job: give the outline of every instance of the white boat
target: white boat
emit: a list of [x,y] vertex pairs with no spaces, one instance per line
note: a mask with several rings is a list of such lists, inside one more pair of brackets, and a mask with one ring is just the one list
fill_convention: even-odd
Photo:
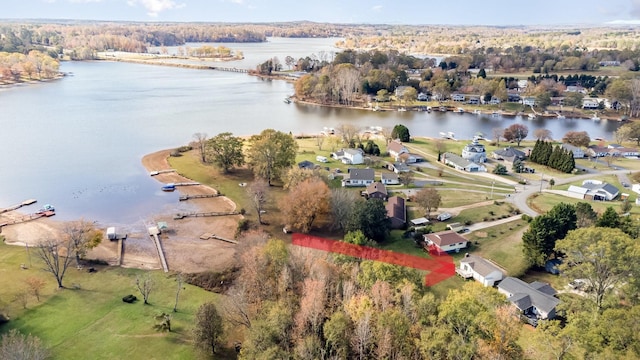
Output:
[[400,112],[405,112],[407,111],[406,108],[402,107],[400,109],[399,107],[397,111]]
[[536,115],[535,114],[531,114],[531,113],[527,115],[528,119],[533,120],[537,119],[536,118]]
[[440,136],[443,138],[448,139],[455,139],[455,134],[452,132],[440,132]]
[[557,114],[557,118],[560,119],[566,119],[566,116],[563,115],[559,113],[555,113]]
[[463,113],[466,111],[462,108],[457,108],[456,112],[459,113]]
[[478,109],[475,109],[473,112],[473,114],[480,115],[481,113],[482,112]]
[[446,110],[448,109],[444,106],[440,106],[439,109],[439,111],[444,112],[448,111]]
[[431,106],[427,106],[426,110],[429,112],[433,110],[432,109]]
[[602,119],[598,117],[597,113],[593,113],[595,114],[591,117],[591,120],[598,121],[599,121]]

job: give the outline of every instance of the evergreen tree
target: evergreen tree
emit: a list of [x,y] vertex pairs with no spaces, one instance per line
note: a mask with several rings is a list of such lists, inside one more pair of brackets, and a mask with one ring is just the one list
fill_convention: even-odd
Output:
[[478,73],[477,77],[480,78],[486,78],[486,72],[484,68],[481,68]]
[[620,225],[620,217],[613,208],[614,207],[609,206],[602,215],[596,222],[596,227],[601,227],[618,228]]
[[557,169],[559,164],[562,160],[562,151],[560,147],[556,146],[553,150],[548,160],[546,165],[552,168]]
[[550,142],[544,141],[543,144],[544,145],[542,150],[543,150],[541,154],[541,164],[546,165],[548,165],[549,159],[551,157],[553,150],[553,146]]
[[529,158],[530,160],[531,161],[535,163],[539,163],[540,154],[541,150],[541,140],[539,139],[537,139],[535,144],[532,150]]

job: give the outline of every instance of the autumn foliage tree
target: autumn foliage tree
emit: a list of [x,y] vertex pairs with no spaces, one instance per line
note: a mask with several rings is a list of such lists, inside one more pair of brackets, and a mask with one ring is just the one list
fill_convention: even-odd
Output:
[[287,225],[298,230],[303,233],[308,233],[311,229],[314,222],[317,218],[329,213],[329,207],[330,191],[327,185],[321,180],[317,178],[312,178],[304,181],[290,191],[282,200],[280,204],[284,220]]
[[586,131],[568,131],[564,136],[562,140],[564,143],[568,143],[575,146],[580,147],[585,147],[589,146],[591,139]]
[[521,141],[527,137],[529,131],[527,126],[520,124],[512,124],[504,130],[503,134],[503,138],[508,141],[515,141],[517,144],[517,146],[520,146]]

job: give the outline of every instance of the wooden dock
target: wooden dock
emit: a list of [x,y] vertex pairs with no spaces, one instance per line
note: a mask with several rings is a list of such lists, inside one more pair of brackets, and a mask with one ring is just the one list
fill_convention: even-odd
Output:
[[182,195],[179,197],[179,201],[186,201],[190,199],[207,198],[212,198],[220,196],[220,194],[201,194],[197,195]]
[[200,185],[200,183],[196,182],[184,182],[180,183],[175,183],[172,185],[179,186],[193,186]]
[[178,220],[183,219],[189,217],[202,217],[223,216],[236,215],[240,214],[239,212],[235,211],[233,212],[210,212],[200,213],[196,212],[188,213],[178,213],[174,215],[174,220]]
[[230,72],[243,73],[247,73],[250,71],[247,69],[236,68],[230,67],[224,67],[210,66],[209,68],[213,70],[223,71]]
[[150,174],[149,172],[150,176],[155,176],[160,174],[176,172],[176,170],[174,169],[166,169],[164,170],[151,171]]
[[35,220],[44,217],[49,217],[55,215],[55,211],[45,211],[43,212],[35,213],[24,216],[21,218],[12,220],[2,223],[0,223],[0,228],[4,227],[5,226],[19,224]]
[[166,260],[159,237],[160,232],[157,227],[149,227],[148,230],[149,234],[153,239],[155,245],[160,259],[161,264],[165,273],[169,271],[169,269]]
[[200,236],[200,239],[204,240],[215,239],[230,243],[234,244],[238,244],[238,241],[230,239],[223,238],[216,235],[212,233],[206,233]]
[[33,199],[28,199],[30,200],[26,200],[19,204],[14,205],[10,207],[4,209],[0,209],[0,214],[11,211],[16,210],[24,206],[27,206],[33,204],[37,202],[37,200]]

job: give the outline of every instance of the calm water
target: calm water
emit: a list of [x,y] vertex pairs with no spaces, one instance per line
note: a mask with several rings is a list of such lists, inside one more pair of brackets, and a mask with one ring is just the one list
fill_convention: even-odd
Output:
[[[160,185],[147,174],[140,161],[145,154],[186,144],[197,131],[213,135],[226,131],[239,135],[253,134],[267,128],[296,133],[316,133],[324,127],[336,127],[344,122],[361,127],[406,125],[413,135],[437,136],[441,132],[454,132],[458,138],[470,138],[478,131],[491,134],[493,128],[507,126],[513,123],[526,123],[532,135],[536,128],[549,128],[557,139],[570,130],[586,130],[593,137],[609,138],[619,124],[605,121],[596,123],[589,120],[530,120],[461,114],[377,112],[326,108],[283,103],[282,99],[293,92],[292,85],[283,81],[262,80],[243,74],[108,62],[62,63],[61,70],[74,75],[51,83],[23,86],[0,90],[0,142],[2,149],[0,156],[0,208],[31,198],[38,198],[39,204],[50,203],[57,207],[57,219],[75,219],[81,217],[107,224],[131,224],[177,202],[177,194],[160,192]],[[320,39],[277,39],[265,44],[243,44],[246,60],[252,58],[259,62],[273,54],[282,59],[289,53],[293,56],[306,48],[305,54],[330,50],[334,40]]]

